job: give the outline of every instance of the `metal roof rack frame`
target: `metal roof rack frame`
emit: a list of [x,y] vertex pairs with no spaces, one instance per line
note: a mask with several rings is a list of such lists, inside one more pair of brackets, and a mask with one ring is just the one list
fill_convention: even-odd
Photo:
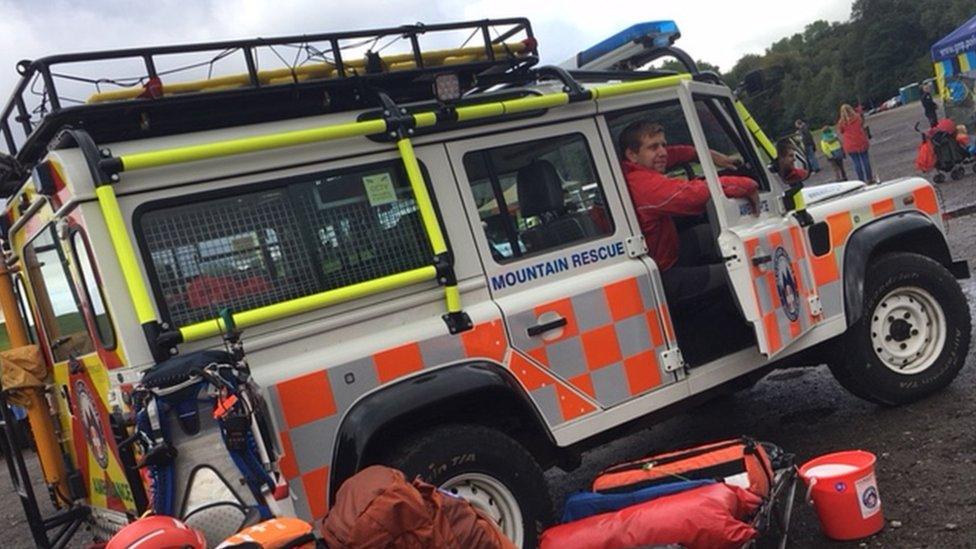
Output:
[[[0,196],[11,193],[10,184],[19,182],[27,171],[19,167],[31,165],[44,155],[48,143],[65,127],[84,129],[103,143],[380,106],[375,91],[381,89],[399,103],[433,99],[432,83],[435,75],[446,72],[456,74],[463,88],[525,79],[520,74],[538,63],[537,44],[528,18],[508,18],[428,25],[421,24],[357,31],[328,33],[57,55],[17,64],[21,79],[0,114],[0,152],[7,153],[0,168]],[[157,61],[168,55],[214,53],[213,60],[236,54],[243,57],[246,73],[210,78],[194,83],[163,83],[164,71],[157,71]],[[319,64],[260,71],[255,56],[259,48],[307,47],[312,44],[330,44]],[[126,79],[126,83],[105,78],[89,80],[59,73],[57,68],[85,62],[124,61],[141,63],[142,74]],[[421,50],[421,37],[451,31],[470,31],[468,47],[430,51]],[[58,92],[59,78],[94,84],[97,93],[81,104],[73,104]],[[383,39],[409,41],[410,53],[386,56],[371,50]],[[372,44],[362,57],[351,59],[342,54],[349,41]],[[121,91],[101,92],[101,85],[117,84]],[[39,98],[40,105],[33,109],[27,105],[29,97]],[[513,44],[512,37],[523,38]]]

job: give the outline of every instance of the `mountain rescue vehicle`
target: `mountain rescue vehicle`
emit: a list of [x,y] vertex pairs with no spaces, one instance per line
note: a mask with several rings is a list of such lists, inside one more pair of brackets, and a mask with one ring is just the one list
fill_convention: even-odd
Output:
[[[388,464],[468,499],[522,547],[534,547],[553,510],[543,472],[552,465],[572,470],[586,448],[708,396],[753,382],[776,366],[828,363],[841,384],[862,398],[888,405],[911,403],[948,385],[961,369],[970,344],[970,313],[956,278],[968,277],[968,266],[950,257],[937,196],[929,182],[914,176],[873,185],[855,182],[805,189],[778,179],[773,148],[739,98],[764,84],[757,73],[734,91],[673,45],[679,33],[673,22],[643,23],[580,53],[562,66],[540,66],[536,39],[526,19],[505,19],[53,56],[18,64],[21,81],[0,115],[0,190],[7,199],[0,225],[5,260],[0,297],[14,349],[2,355],[4,399],[26,407],[56,515],[42,515],[20,451],[8,461],[38,546],[60,546],[86,523],[100,540],[147,511],[175,516],[214,540],[273,515],[322,519],[342,482],[369,464]],[[721,289],[707,299],[673,304],[644,240],[616,146],[625,127],[651,119],[694,158],[672,168],[678,175],[704,180],[710,198],[703,213],[678,220],[679,233],[704,233],[722,271]],[[720,176],[749,177],[759,188],[752,200],[724,196]],[[679,60],[682,72],[642,69],[665,56]],[[735,168],[716,166],[715,153],[734,160]]]

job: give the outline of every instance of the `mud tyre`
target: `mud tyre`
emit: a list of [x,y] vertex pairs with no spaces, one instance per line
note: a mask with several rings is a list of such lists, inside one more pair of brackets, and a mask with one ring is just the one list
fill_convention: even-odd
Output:
[[841,385],[857,396],[875,403],[892,406],[914,402],[944,388],[954,380],[964,363],[969,349],[971,334],[971,320],[968,302],[958,283],[942,265],[925,256],[908,253],[895,253],[882,256],[870,263],[866,272],[863,315],[842,337],[830,369]]
[[961,165],[956,165],[952,170],[950,174],[951,177],[954,181],[962,179],[965,175],[965,167]]
[[933,182],[937,184],[941,184],[945,182],[946,178],[945,174],[941,173],[936,173],[933,177]]
[[500,529],[520,547],[536,549],[543,529],[552,523],[553,510],[550,494],[542,470],[531,454],[520,444],[498,430],[478,425],[459,424],[437,427],[411,438],[389,453],[386,463],[403,471],[409,480],[419,476],[427,482],[468,500],[472,505],[494,518]]

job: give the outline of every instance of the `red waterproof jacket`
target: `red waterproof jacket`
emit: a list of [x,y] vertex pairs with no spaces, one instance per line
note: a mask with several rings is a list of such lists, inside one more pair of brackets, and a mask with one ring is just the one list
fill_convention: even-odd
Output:
[[869,146],[869,140],[863,126],[863,120],[860,115],[856,115],[847,122],[838,121],[837,127],[841,135],[843,148],[846,154],[867,152]]
[[[709,199],[709,194],[706,181],[699,179],[670,178],[663,174],[625,160],[622,165],[629,191],[637,213],[638,221],[650,254],[662,271],[674,265],[678,257],[678,234],[672,216],[688,216],[702,214]],[[720,181],[727,197],[745,197],[757,190],[757,183],[750,178],[735,176],[721,176]],[[686,145],[673,145],[668,147],[668,169],[676,165],[696,160],[697,156],[694,147]]]

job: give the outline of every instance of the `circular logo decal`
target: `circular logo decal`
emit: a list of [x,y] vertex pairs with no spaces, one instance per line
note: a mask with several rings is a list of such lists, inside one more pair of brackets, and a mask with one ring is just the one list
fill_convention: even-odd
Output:
[[78,380],[74,385],[78,405],[78,409],[89,446],[99,466],[105,469],[108,465],[108,457],[104,426],[93,396],[84,381]]
[[844,492],[846,489],[846,483],[842,482],[839,482],[835,483],[835,490],[838,492]]
[[879,502],[879,498],[877,490],[875,486],[869,486],[864,492],[862,496],[862,502],[865,507],[869,509],[873,509],[877,506]]
[[775,252],[774,257],[774,268],[777,291],[784,311],[787,317],[791,322],[795,322],[799,318],[800,308],[800,298],[796,281],[789,255],[782,247],[778,247]]

